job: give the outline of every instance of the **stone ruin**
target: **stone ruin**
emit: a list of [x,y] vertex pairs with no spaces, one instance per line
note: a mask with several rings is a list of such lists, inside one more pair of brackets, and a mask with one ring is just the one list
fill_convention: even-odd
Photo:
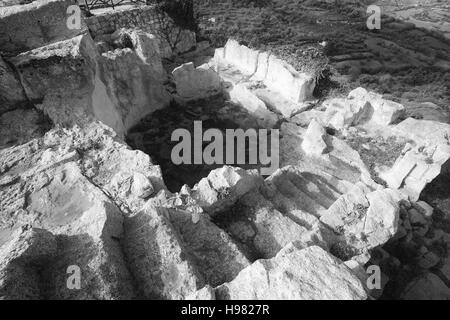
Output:
[[[191,31],[181,30],[180,46],[174,51],[163,44],[157,28],[148,22],[149,9],[83,18],[80,29],[69,29],[66,23],[69,0],[38,0],[28,4],[0,7],[0,299],[172,299],[201,300],[226,299],[450,299],[449,213],[434,205],[432,188],[447,191],[450,153],[450,124],[404,117],[403,105],[360,87],[350,92],[346,98],[329,98],[317,106],[313,93],[316,82],[312,74],[301,72],[269,52],[259,52],[230,39],[223,48],[214,49],[204,42],[196,43]],[[198,172],[189,168],[175,168],[167,164],[167,136],[157,136],[163,127],[169,131],[187,119],[187,127],[195,118],[245,128],[275,128],[280,130],[280,168],[270,176],[261,176],[257,170],[228,166],[204,167]],[[67,285],[67,269],[73,265],[81,270],[80,290],[71,290]],[[372,285],[370,266],[380,267],[380,285]],[[167,56],[170,60],[178,65],[167,65]]]

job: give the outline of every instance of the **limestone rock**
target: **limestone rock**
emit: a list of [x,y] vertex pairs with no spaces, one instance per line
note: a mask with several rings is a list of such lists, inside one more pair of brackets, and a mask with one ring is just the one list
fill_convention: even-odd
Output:
[[69,125],[87,123],[89,118],[95,117],[122,134],[124,133],[124,126],[119,114],[107,93],[104,85],[100,78],[96,62],[98,54],[91,38],[87,34],[70,39],[58,42],[23,53],[11,59],[18,71],[27,96],[33,102],[39,103],[38,108],[48,115],[54,123]]
[[34,138],[40,137],[50,128],[50,124],[46,117],[35,109],[16,109],[0,115],[0,148],[7,147],[13,145],[22,144],[27,142]]
[[226,44],[224,50],[224,59],[237,66],[243,73],[247,75],[251,75],[255,73],[257,68],[258,58],[259,52],[251,49],[243,45],[241,45],[235,40],[230,39]]
[[418,205],[423,212],[424,216],[428,218],[432,217],[434,210],[429,204],[424,201],[419,201],[415,204]]
[[160,41],[155,35],[151,34],[139,29],[134,29],[127,32],[129,35],[132,42],[133,47],[138,57],[146,64],[150,65],[154,73],[161,77],[165,77],[165,72],[163,68],[160,51]]
[[221,80],[218,74],[213,70],[208,67],[208,65],[203,65],[195,68],[193,62],[183,64],[183,65],[173,70],[172,74],[176,85],[177,91],[181,98],[188,100],[202,99],[221,92]]
[[303,138],[302,147],[306,154],[313,156],[320,156],[326,151],[327,147],[326,141],[325,141],[327,134],[324,128],[314,119],[310,123],[306,132]]
[[302,112],[294,116],[290,119],[290,123],[291,122],[302,127],[308,127],[308,126],[313,119],[323,125],[326,121],[324,119],[326,115],[325,112],[313,109],[314,110],[310,110]]
[[340,180],[344,180],[353,184],[361,181],[374,188],[376,187],[366,166],[362,160],[358,152],[353,149],[344,141],[334,136],[328,135],[327,144],[329,152],[323,154],[319,157],[309,157],[305,152],[302,146],[306,130],[292,123],[282,123],[280,131],[280,165],[282,167],[292,165],[306,171],[315,173],[324,172]]
[[396,125],[394,129],[395,133],[410,139],[418,143],[431,144],[431,145],[448,144],[449,139],[450,135],[450,125],[445,123],[427,120],[419,120],[412,118],[408,118]]
[[323,106],[326,110],[320,114],[316,115],[325,124],[335,129],[340,130],[349,126],[366,125],[387,126],[393,123],[403,116],[405,109],[403,105],[382,98],[382,96],[373,92],[369,92],[363,88],[357,88],[349,93],[348,98],[336,98],[324,101]]
[[[0,245],[9,241],[14,231],[22,225],[27,224],[46,229],[54,234],[58,245],[54,263],[45,268],[43,275],[48,281],[48,289],[43,293],[45,297],[72,299],[128,299],[137,295],[119,241],[123,236],[123,216],[137,213],[145,201],[140,197],[150,190],[149,181],[156,192],[164,188],[159,167],[152,165],[148,156],[138,151],[132,151],[116,138],[112,130],[101,124],[95,122],[90,125],[82,128],[75,127],[68,129],[57,128],[50,131],[42,138],[32,140],[26,144],[0,151],[0,166],[2,174],[0,193],[1,216],[7,218],[0,220]],[[109,184],[114,173],[119,176],[131,177],[130,194],[113,194]],[[66,268],[71,265],[78,266],[81,271],[81,290],[69,290],[66,286]],[[26,193],[28,200],[24,202]]]
[[446,108],[441,107],[433,103],[429,102],[425,102],[419,103],[410,102],[406,105],[406,116],[416,119],[433,121],[445,123],[450,124],[450,111]]
[[230,281],[236,277],[239,272],[250,264],[249,260],[226,232],[215,225],[206,214],[198,214],[198,221],[193,222],[191,213],[185,210],[169,208],[169,218],[183,240],[186,246],[186,250],[193,258],[200,272],[208,284],[215,287],[225,282]]
[[83,125],[94,119],[100,120],[112,128],[121,136],[133,125],[145,115],[169,104],[169,96],[164,87],[160,72],[161,68],[160,63],[146,64],[131,48],[121,49],[100,55],[90,35],[83,35],[67,40],[57,42],[47,46],[23,53],[11,59],[18,71],[28,97],[34,102],[39,102],[38,107],[51,117],[52,122],[67,125],[79,124]]
[[7,7],[3,8],[0,14],[0,47],[3,52],[11,56],[56,42],[74,37],[87,32],[87,29],[83,19],[79,18],[79,25],[72,25],[69,20],[68,10],[69,6],[74,6],[73,2],[69,0],[39,0],[26,4]]
[[193,294],[186,298],[186,300],[203,300],[201,301],[210,300],[215,300],[215,294],[214,289],[210,286],[208,285],[203,288],[199,290]]
[[402,299],[407,300],[450,300],[450,290],[440,278],[432,273],[428,273],[413,280],[404,291],[402,295]]
[[368,298],[359,279],[345,266],[335,258],[319,247],[299,248],[295,242],[288,245],[273,258],[269,260],[259,260],[245,269],[232,281],[216,288],[216,299],[232,299],[253,300],[262,299],[315,300],[344,300],[348,299],[359,300]]
[[273,110],[281,114],[284,118],[288,119],[294,115],[301,113],[311,107],[312,101],[295,102],[284,97],[278,92],[268,88],[258,88],[252,91],[258,98],[264,102],[269,110]]
[[253,260],[260,258],[268,259],[273,257],[288,243],[296,241],[298,246],[307,247],[313,245],[320,245],[326,248],[327,246],[321,235],[321,230],[311,228],[311,230],[295,222],[280,212],[259,192],[256,190],[250,192],[245,195],[231,208],[226,212],[221,213],[215,220],[218,225],[229,233],[233,238],[247,253]]
[[376,94],[368,91],[362,88],[357,88],[349,93],[348,97],[350,100],[354,100],[357,104],[364,104],[369,103],[373,111],[371,121],[377,124],[382,125],[389,125],[395,122],[400,116],[404,114],[405,109],[403,105],[389,100],[382,99],[381,95]]
[[[166,78],[165,74],[162,70],[161,60],[157,50],[157,41],[150,41],[146,35],[131,33],[132,39],[139,39],[135,44],[139,45],[137,50],[128,48],[111,51],[102,54],[99,59],[100,71],[99,76],[105,84],[104,86],[96,81],[95,88],[100,95],[95,95],[95,90],[93,97],[98,99],[109,98],[111,102],[103,101],[104,104],[110,103],[112,107],[118,115],[119,119],[123,124],[124,129],[127,130],[138,123],[143,117],[157,110],[167,106],[170,101],[170,97],[163,84]],[[96,116],[101,120],[107,117],[101,113],[102,117]],[[143,54],[152,54],[148,57],[143,59]],[[146,49],[142,52],[142,45],[146,45]],[[151,57],[153,62],[149,63],[147,62]],[[106,92],[98,90],[103,87]],[[121,130],[115,130],[120,134]]]
[[277,124],[278,118],[276,114],[272,112],[267,108],[265,103],[261,100],[254,94],[243,84],[237,84],[231,89],[229,93],[231,101],[232,101],[240,105],[249,111],[250,115],[254,116],[258,124],[263,128],[272,128]]
[[450,145],[446,144],[433,144],[426,146],[420,145],[408,151],[403,155],[399,157],[391,169],[385,172],[380,175],[388,184],[392,188],[401,189],[405,194],[409,195],[412,200],[418,200],[423,189],[440,174],[446,170],[448,166],[448,161],[450,158]]
[[270,89],[280,94],[286,99],[296,102],[302,102],[311,98],[315,86],[315,82],[313,76],[308,74],[296,71],[292,66],[272,55],[260,52],[239,44],[237,41],[230,39],[226,44],[224,48],[217,49],[214,58],[214,62],[220,71],[220,64],[225,65],[230,64],[235,66],[242,73],[244,78],[250,76],[253,81],[263,82]]
[[262,178],[258,175],[256,171],[251,170],[247,171],[240,168],[236,168],[229,166],[225,166],[221,168],[211,171],[207,178],[202,179],[192,190],[192,196],[202,208],[210,214],[213,215],[228,208],[236,202],[239,198],[252,189],[258,187],[262,182]]

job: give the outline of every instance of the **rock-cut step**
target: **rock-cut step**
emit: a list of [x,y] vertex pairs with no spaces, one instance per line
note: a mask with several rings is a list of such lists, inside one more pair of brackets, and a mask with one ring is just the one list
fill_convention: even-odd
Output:
[[278,171],[266,180],[265,186],[267,189],[266,195],[272,200],[280,204],[280,197],[286,199],[291,203],[295,204],[298,209],[319,217],[343,194],[347,192],[354,185],[350,182],[342,180],[325,173],[320,174],[299,170],[293,166],[288,166]]
[[276,209],[273,204],[262,195],[258,189],[254,189],[241,198],[229,209],[223,212],[217,214],[214,218],[214,223],[227,232],[231,237],[243,250],[249,260],[253,262],[259,259],[269,259],[273,257],[285,246],[290,242],[297,241],[304,244],[306,247],[313,244],[317,244],[320,240],[313,237],[313,233],[305,227],[296,223],[287,216]]

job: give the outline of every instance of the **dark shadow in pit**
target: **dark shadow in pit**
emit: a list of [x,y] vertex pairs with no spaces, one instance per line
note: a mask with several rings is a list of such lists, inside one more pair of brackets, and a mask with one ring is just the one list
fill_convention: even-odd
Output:
[[[166,108],[155,112],[141,120],[141,122],[130,130],[127,135],[126,141],[132,148],[141,150],[151,156],[153,162],[161,167],[166,185],[171,192],[178,192],[185,183],[191,187],[208,175],[210,171],[221,167],[226,164],[225,129],[241,129],[246,130],[251,128],[258,129],[258,121],[243,108],[226,100],[221,94],[208,99],[195,101],[184,104],[173,102]],[[219,129],[222,133],[224,145],[223,152],[223,163],[205,164],[186,164],[176,165],[172,160],[172,149],[181,141],[171,141],[172,133],[177,129],[185,129],[189,131],[191,136],[191,163],[193,163],[194,129],[194,121],[202,121],[202,134],[208,129]],[[245,169],[259,169],[258,165],[248,164],[236,165]],[[248,163],[248,142],[246,142],[246,163]],[[202,150],[212,142],[202,142]],[[236,162],[237,152],[235,143],[235,164]]]

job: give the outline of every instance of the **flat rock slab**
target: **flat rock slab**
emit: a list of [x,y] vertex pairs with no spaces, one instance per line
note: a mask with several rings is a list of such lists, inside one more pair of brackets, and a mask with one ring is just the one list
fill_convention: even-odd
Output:
[[360,280],[341,262],[319,247],[315,246],[304,249],[299,249],[295,243],[291,243],[279,252],[277,256],[269,260],[259,260],[245,269],[232,281],[216,288],[216,299],[227,299],[255,300],[259,299],[276,300],[280,299],[295,300],[363,300],[368,298]]

